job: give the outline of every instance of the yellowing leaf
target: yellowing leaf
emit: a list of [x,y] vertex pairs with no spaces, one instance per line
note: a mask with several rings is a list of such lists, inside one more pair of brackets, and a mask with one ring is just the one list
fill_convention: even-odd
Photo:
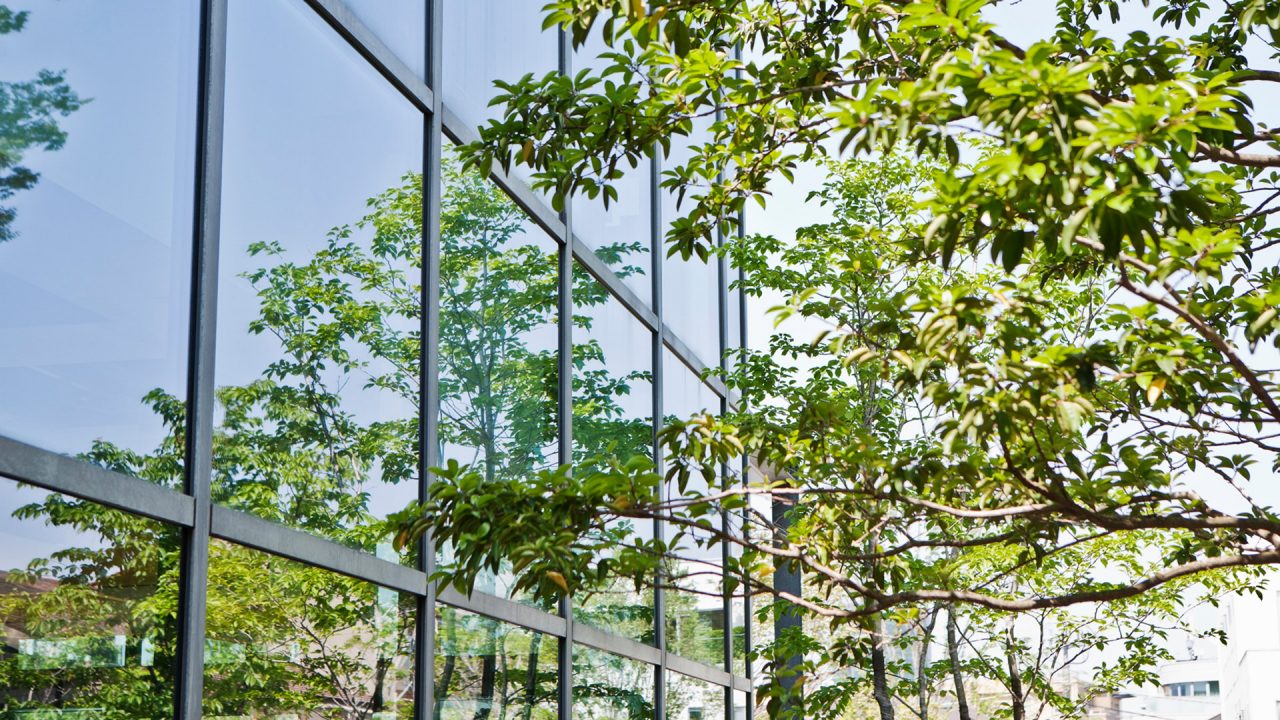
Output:
[[1146,398],[1149,404],[1154,405],[1161,396],[1166,385],[1167,379],[1163,376],[1157,376],[1152,379],[1146,390]]
[[556,571],[547,571],[546,574],[547,578],[563,591],[566,596],[570,592],[569,587],[565,578],[562,574]]

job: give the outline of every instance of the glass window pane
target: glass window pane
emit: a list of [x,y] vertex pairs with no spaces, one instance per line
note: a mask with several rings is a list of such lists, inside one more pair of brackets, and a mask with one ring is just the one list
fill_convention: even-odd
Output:
[[652,290],[650,248],[651,244],[649,198],[650,176],[647,159],[634,169],[627,168],[622,178],[613,181],[620,197],[606,208],[601,198],[591,199],[579,194],[573,198],[573,233],[590,246],[605,263],[644,303],[651,304]]
[[[574,302],[575,317],[574,342],[573,414],[574,454],[576,460],[608,454],[623,459],[638,455],[652,458],[652,352],[654,335],[593,277],[580,267],[575,269]],[[581,601],[575,608],[575,620],[643,642],[654,642],[653,589],[647,586],[637,590],[633,582],[618,578]],[[652,539],[653,521],[627,520],[641,539]]]
[[492,84],[497,80],[515,82],[529,72],[538,77],[558,70],[559,41],[556,29],[542,30],[545,3],[527,0],[443,0],[443,97],[445,104],[472,129],[502,114],[502,107],[489,107],[488,102],[501,91]]
[[733,707],[732,720],[747,720],[751,717],[749,701],[747,693],[739,692],[733,692]]
[[[721,353],[719,330],[719,276],[715,255],[704,262],[695,254],[685,261],[680,255],[666,256],[668,248],[664,239],[662,294],[664,321],[693,351],[701,362],[710,367],[718,367]],[[688,138],[675,137],[672,142],[671,155],[662,161],[667,170],[684,165],[692,156],[691,148],[707,140],[711,119],[705,118],[695,121],[693,131]],[[688,187],[682,203],[677,193],[662,189],[662,220],[668,230],[676,219],[688,213],[693,203],[692,196],[706,192],[704,187]]]
[[595,279],[580,267],[575,267],[574,288],[574,450],[577,460],[611,451],[623,458],[635,455],[652,456],[652,409],[653,405],[652,370],[653,333]]
[[0,562],[0,626],[5,650],[0,655],[0,717],[110,717],[171,718],[174,705],[177,593],[180,538],[179,529],[82,500],[25,486],[0,477],[0,543],[5,549]]
[[203,708],[205,716],[378,718],[384,720],[412,718],[414,693],[412,665],[416,604],[415,597],[220,540],[210,544]]
[[[594,250],[644,302],[650,303],[652,295],[651,267],[653,262],[650,252],[651,243],[652,161],[644,157],[635,168],[623,161],[619,166],[622,176],[611,181],[618,194],[617,200],[611,200],[606,208],[603,197],[590,198],[577,194],[572,201],[574,234]],[[598,73],[612,63],[597,59],[601,52],[613,52],[604,43],[599,30],[590,34],[587,44],[575,53],[572,67],[575,74],[584,69],[593,69]],[[608,83],[619,84],[621,76],[615,73],[607,78]],[[596,92],[605,92],[605,84],[596,86]]]
[[227,80],[216,379],[220,404],[215,455],[215,500],[368,549],[385,538],[375,522],[417,498],[417,424],[422,115],[304,3],[233,0],[229,6]]
[[[677,543],[667,567],[669,588],[666,594],[666,610],[667,646],[671,651],[716,667],[724,667],[725,614],[722,579],[722,544],[715,542],[703,545],[712,538],[710,533],[698,530],[686,531],[682,540],[676,541],[676,527],[667,525],[665,538],[668,543]],[[685,420],[699,413],[719,414],[719,397],[665,347],[663,353],[663,408],[666,422]],[[684,493],[704,495],[709,492],[706,482],[699,473],[692,473]],[[679,497],[681,490],[673,480],[665,489],[669,497]],[[720,519],[714,518],[711,523],[718,528]]]
[[[78,0],[25,1],[0,36],[0,147],[0,335],[0,433],[59,453],[85,454],[118,470],[176,486],[181,472],[181,448],[163,444],[184,422],[192,218],[198,4]],[[172,461],[146,466],[113,451],[160,452]]]
[[667,672],[666,706],[666,720],[725,720],[725,688],[673,672]]
[[[441,221],[440,318],[440,457],[466,465],[489,481],[517,478],[558,465],[558,248],[553,240],[529,221],[519,207],[493,183],[473,171],[462,172],[457,161],[447,157],[443,170]],[[510,597],[509,575],[484,579],[475,589]]]
[[573,716],[598,720],[651,720],[654,712],[655,666],[576,644],[573,650]]
[[549,636],[468,612],[448,607],[439,607],[437,615],[435,670],[437,703],[434,712],[434,720],[474,720],[478,718],[520,718],[530,720],[553,720],[557,717],[558,689],[558,639]]
[[[734,675],[745,676],[747,663],[746,626],[746,586],[741,581],[730,596],[728,624],[730,636],[732,665],[730,670]],[[730,537],[742,537],[744,529],[744,516],[736,512],[726,513],[726,528]],[[726,544],[729,556],[734,559],[740,558],[742,553],[741,546],[731,542]],[[741,484],[740,476],[730,473],[729,486]]]
[[[742,348],[744,344],[743,331],[743,295],[740,289],[731,287],[727,291],[726,320],[727,335],[726,340],[726,350],[732,350]],[[729,277],[726,282],[731,284],[741,276],[741,271],[729,267],[728,272]],[[739,356],[735,353],[726,356],[725,367],[729,369],[733,369]]]
[[426,44],[426,0],[414,0],[391,2],[384,0],[343,0],[353,13],[407,66],[421,79],[425,80]]

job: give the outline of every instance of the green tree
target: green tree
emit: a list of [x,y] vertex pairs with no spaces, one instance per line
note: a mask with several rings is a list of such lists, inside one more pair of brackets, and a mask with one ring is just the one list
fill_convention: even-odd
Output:
[[[591,560],[617,539],[600,533],[614,517],[659,517],[679,529],[673,544],[699,537],[738,544],[745,552],[729,569],[757,594],[768,594],[775,565],[796,565],[807,578],[803,594],[781,596],[780,607],[799,607],[812,621],[760,652],[774,670],[772,713],[789,704],[813,717],[840,717],[874,697],[882,720],[906,709],[928,718],[931,697],[981,677],[1005,686],[1007,700],[997,711],[1021,720],[1046,711],[1079,713],[1081,701],[1053,683],[1082,647],[1116,647],[1120,659],[1096,669],[1096,691],[1152,680],[1154,666],[1169,658],[1156,641],[1170,628],[1185,629],[1183,602],[1249,588],[1254,579],[1227,571],[1253,561],[1181,565],[1190,546],[1218,558],[1214,544],[1235,536],[1206,533],[1171,510],[1152,518],[1149,497],[1130,504],[1118,492],[1155,491],[1195,480],[1186,464],[1130,420],[1149,397],[1100,392],[1107,382],[1130,383],[1123,373],[1097,371],[1090,391],[1077,364],[1053,370],[1065,346],[1097,363],[1098,344],[1142,330],[1098,278],[1049,263],[1015,271],[967,254],[937,265],[919,244],[937,219],[927,199],[951,182],[946,161],[892,154],[873,160],[831,164],[831,179],[810,198],[829,207],[833,220],[801,229],[792,243],[754,236],[730,243],[726,251],[746,275],[740,286],[750,295],[783,295],[778,319],[802,324],[803,338],[776,333],[767,352],[743,353],[726,379],[747,409],[720,420],[704,417],[673,423],[663,434],[683,498],[658,502],[659,479],[647,464],[604,457],[583,462],[572,475],[490,489],[492,506],[502,508],[503,529],[485,538],[498,551],[531,556],[523,582],[536,592],[558,592],[545,578],[554,573],[572,590],[589,589],[601,566]],[[744,488],[686,493],[698,476],[710,488],[723,462],[738,462],[744,453],[772,472],[768,480]],[[1028,488],[1010,472],[1049,472],[1078,507],[1087,500],[1090,523],[1064,516],[1073,509],[1027,496]],[[610,571],[646,578],[669,547],[637,544],[609,559]],[[473,512],[468,496],[445,485],[429,507],[437,533],[452,534],[451,512]],[[1111,434],[1129,428],[1119,447],[1106,440],[1108,425],[1066,423],[1056,404],[1089,395],[1095,418],[1109,418]],[[1012,437],[1063,459],[1025,466],[991,450]],[[557,540],[532,548],[525,538],[553,532],[547,519],[517,510],[528,496],[555,505]],[[943,613],[957,642],[933,662],[926,652]],[[1000,425],[992,404],[1036,423],[1022,435]],[[715,521],[722,512],[748,513],[744,532],[719,532]],[[790,528],[781,533],[767,511],[769,501],[789,504]],[[1097,479],[1070,474],[1075,453],[1086,454]],[[788,693],[787,675],[799,673],[805,698]],[[958,640],[982,649],[967,659],[954,650]],[[992,149],[975,148],[980,166]],[[993,419],[973,418],[975,406]]]
[[[898,332],[863,338],[854,325],[837,322],[819,342],[823,352],[925,407],[928,423],[905,438],[934,437],[939,443],[888,445],[865,421],[857,391],[841,381],[789,399],[813,410],[776,419],[748,359],[730,380],[754,411],[666,435],[678,469],[709,469],[744,452],[785,474],[741,493],[794,499],[796,520],[785,539],[748,543],[747,568],[764,556],[790,562],[855,598],[839,608],[809,602],[809,611],[861,619],[912,602],[958,601],[1011,612],[1119,600],[1205,572],[1280,563],[1280,516],[1250,486],[1258,467],[1274,473],[1280,413],[1272,349],[1280,342],[1280,231],[1269,222],[1280,194],[1280,143],[1257,100],[1280,75],[1258,66],[1280,49],[1280,10],[1263,0],[1213,5],[1200,1],[1149,6],[1117,0],[1063,0],[1044,7],[1057,19],[1036,41],[1020,46],[997,24],[993,2],[671,1],[562,0],[549,6],[549,22],[570,29],[576,41],[598,31],[613,48],[600,71],[499,83],[506,116],[490,123],[466,153],[477,166],[528,164],[542,189],[599,196],[629,161],[665,150],[700,119],[714,121],[688,161],[668,170],[664,183],[694,201],[668,234],[669,252],[706,257],[718,228],[730,227],[749,201],[766,202],[771,181],[790,177],[797,164],[839,150],[867,157],[898,152],[942,165],[919,199],[923,222],[894,231],[895,262],[903,273],[966,271],[898,296],[884,310]],[[1015,569],[1098,537],[1132,534],[1154,538],[1153,558],[1049,595],[991,593],[956,584],[946,562],[921,560],[915,549],[1017,544]],[[569,489],[605,510],[624,496],[651,503],[644,470],[601,466],[583,471]],[[530,583],[554,591],[541,577],[564,570],[571,590],[580,559],[569,539],[540,551]],[[843,528],[891,520],[904,538],[897,544],[868,546]],[[788,313],[808,316],[848,299],[807,288],[791,295]],[[745,502],[733,494],[671,509],[689,523]],[[1106,31],[1118,19],[1150,26],[1113,40]],[[746,258],[769,257],[769,239],[747,238]],[[878,559],[857,572],[832,560],[869,555]],[[1203,490],[1214,483],[1232,499],[1221,502]],[[837,249],[831,264],[857,267]]]

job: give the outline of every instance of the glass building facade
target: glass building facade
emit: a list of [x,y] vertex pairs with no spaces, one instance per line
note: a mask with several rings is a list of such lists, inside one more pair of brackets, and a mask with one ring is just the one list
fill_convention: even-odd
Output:
[[[729,267],[665,257],[662,237],[678,209],[659,185],[664,160],[646,161],[621,180],[616,205],[576,199],[559,214],[520,170],[486,177],[462,168],[453,149],[501,111],[489,105],[494,80],[587,67],[600,48],[573,51],[557,31],[542,31],[542,0],[0,0],[0,628],[0,718],[332,718],[734,720],[751,708],[749,602],[725,592],[721,567],[730,547],[676,548],[655,589],[620,582],[588,597],[545,608],[518,594],[502,572],[483,577],[472,596],[432,588],[426,578],[450,553],[429,543],[398,553],[391,543],[398,512],[427,494],[431,468],[456,459],[495,479],[514,478],[608,450],[663,460],[655,432],[671,419],[727,411],[733,399],[707,372],[742,341],[742,299],[729,288]],[[667,534],[656,522],[636,529],[643,537]]]

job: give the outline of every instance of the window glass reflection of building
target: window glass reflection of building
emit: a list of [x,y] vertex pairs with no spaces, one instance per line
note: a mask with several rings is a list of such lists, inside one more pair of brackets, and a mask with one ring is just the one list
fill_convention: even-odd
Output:
[[575,717],[590,718],[594,720],[650,720],[654,717],[655,667],[642,662],[576,644],[573,650],[573,700]]
[[673,672],[667,672],[666,715],[667,720],[720,720],[725,717],[725,688]]
[[435,720],[473,720],[477,718],[524,718],[528,720],[554,720],[557,716],[559,677],[557,639],[465,611],[444,607],[438,610],[435,659],[436,703],[433,711]]

